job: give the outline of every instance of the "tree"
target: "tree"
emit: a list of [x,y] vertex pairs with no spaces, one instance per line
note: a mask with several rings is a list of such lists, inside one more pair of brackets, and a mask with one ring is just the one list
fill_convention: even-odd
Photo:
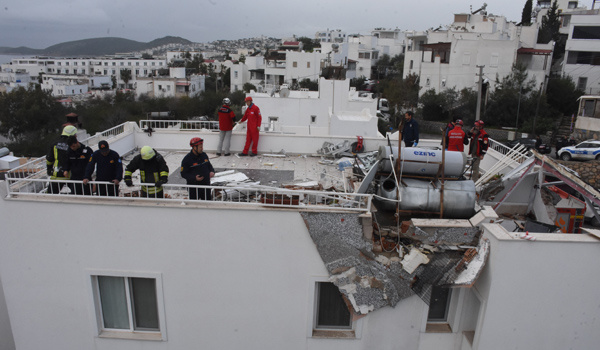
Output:
[[542,19],[542,23],[538,33],[538,38],[537,42],[545,44],[553,40],[557,42],[560,40],[560,35],[559,31],[560,27],[560,18],[559,16],[557,0],[555,0],[545,16]]
[[536,83],[534,78],[528,78],[528,74],[526,68],[521,65],[514,65],[510,74],[502,78],[496,77],[495,88],[490,94],[490,99],[486,106],[484,119],[488,125],[502,127],[520,127],[529,119],[533,120],[538,96],[538,89],[536,89]]
[[577,113],[579,96],[583,96],[584,92],[576,88],[575,84],[570,76],[564,77],[553,77],[548,80],[548,84],[546,92],[546,98],[549,105],[554,109],[558,111],[565,116]]
[[298,37],[298,41],[303,43],[303,50],[306,52],[313,52],[315,48],[320,47],[321,47],[320,41],[306,37]]
[[42,90],[38,87],[26,89],[21,87],[13,90],[8,93],[0,93],[0,133],[13,142],[9,145],[14,152],[34,156],[45,154],[52,141],[56,138],[64,120],[66,109],[52,97],[51,92]]
[[246,58],[244,54],[240,54],[238,61],[240,63],[245,64],[246,60]]
[[319,86],[318,85],[318,81],[316,80],[311,80],[307,78],[303,79],[304,80],[299,81],[299,87],[301,88],[305,88],[311,91],[318,91]]
[[116,76],[112,75],[111,74],[112,89],[116,89],[117,87],[117,80]]
[[256,91],[257,90],[256,86],[252,84],[247,82],[248,83],[244,83],[243,87],[243,91],[247,93],[248,93],[252,90]]
[[121,77],[125,84],[125,88],[128,88],[128,83],[132,78],[132,73],[131,69],[121,69],[120,73]]
[[532,13],[532,0],[527,0],[525,4],[522,12],[521,25],[525,26],[529,26],[531,25]]

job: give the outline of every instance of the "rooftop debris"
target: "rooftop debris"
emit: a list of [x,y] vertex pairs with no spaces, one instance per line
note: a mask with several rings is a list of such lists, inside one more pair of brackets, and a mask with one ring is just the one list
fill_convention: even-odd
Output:
[[[394,306],[400,301],[416,293],[428,304],[433,286],[453,286],[460,275],[460,285],[472,285],[485,265],[487,255],[483,255],[490,246],[480,241],[481,229],[472,226],[469,220],[435,220],[415,219],[403,223],[401,231],[398,227],[373,225],[370,215],[334,213],[317,213],[307,212],[301,214],[330,275],[330,280],[336,285],[352,306],[355,313],[364,314],[386,306]],[[372,239],[366,239],[365,225],[372,225],[373,229]]]

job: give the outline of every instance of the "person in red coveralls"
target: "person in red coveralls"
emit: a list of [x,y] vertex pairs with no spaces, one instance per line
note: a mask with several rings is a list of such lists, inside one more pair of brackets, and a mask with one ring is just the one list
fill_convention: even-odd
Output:
[[235,115],[230,106],[231,102],[229,98],[224,98],[222,107],[218,111],[219,122],[219,126],[220,132],[218,145],[217,150],[217,156],[220,156],[223,150],[225,156],[230,156],[230,143],[232,131],[234,125],[234,121]]
[[448,143],[447,147],[448,151],[457,151],[464,152],[464,145],[468,144],[469,142],[465,132],[462,130],[463,124],[462,120],[459,119],[455,121],[454,128],[448,132]]
[[[242,119],[241,118],[240,123],[247,121],[247,134],[245,146],[242,153],[237,154],[240,156],[256,156],[259,137],[259,133],[260,127],[262,120],[261,114],[259,109],[253,102],[252,97],[246,97],[245,101],[247,106],[247,108]],[[252,143],[252,153],[248,154],[250,147]]]

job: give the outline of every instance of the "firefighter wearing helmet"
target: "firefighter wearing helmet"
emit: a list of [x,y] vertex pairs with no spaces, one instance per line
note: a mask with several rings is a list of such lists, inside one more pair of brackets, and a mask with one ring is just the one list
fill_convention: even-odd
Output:
[[230,143],[232,132],[235,122],[235,115],[231,108],[230,109],[231,102],[229,98],[224,98],[223,103],[221,107],[218,112],[219,124],[219,131],[220,129],[219,140],[217,150],[217,155],[220,156],[223,151],[225,156],[230,156]]
[[474,127],[469,131],[468,136],[470,139],[469,154],[472,159],[472,172],[471,179],[476,182],[479,177],[479,169],[480,163],[487,151],[489,143],[489,137],[487,133],[484,129],[484,122],[480,120],[476,121]]
[[[253,102],[253,98],[249,96],[244,99],[247,107],[243,117],[240,121],[240,123],[247,121],[247,131],[246,142],[244,148],[242,152],[237,155],[241,156],[256,156],[259,137],[259,133],[260,127],[262,121],[262,117],[259,109]],[[252,147],[252,153],[249,153],[251,145]]]
[[[124,179],[127,186],[129,187],[133,186],[132,175],[136,170],[140,169],[141,193],[141,197],[158,198],[164,198],[164,191],[162,185],[168,182],[169,169],[162,155],[149,146],[143,146],[139,154],[135,156],[125,169]],[[149,186],[148,184],[154,184]]]
[[[51,180],[70,180],[70,173],[68,170],[67,172],[69,160],[68,152],[69,148],[69,142],[76,141],[77,128],[72,125],[66,125],[63,129],[60,137],[50,149],[46,156],[47,173]],[[56,194],[60,192],[65,183],[55,181],[51,181],[48,190],[49,193]]]
[[[190,140],[191,151],[183,158],[180,171],[181,175],[186,181],[187,185],[202,186],[210,186],[210,179],[215,176],[215,171],[207,155],[203,150],[203,138],[195,137]],[[196,200],[211,200],[212,196],[211,189],[199,187],[188,187],[189,199]]]

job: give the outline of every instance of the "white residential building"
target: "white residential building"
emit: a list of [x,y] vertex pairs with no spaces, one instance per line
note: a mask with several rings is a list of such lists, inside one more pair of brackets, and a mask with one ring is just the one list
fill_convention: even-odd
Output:
[[28,88],[31,82],[31,78],[29,74],[23,71],[16,71],[9,70],[5,71],[0,71],[0,88],[5,92],[9,92],[18,87]]
[[404,63],[404,78],[410,74],[417,74],[420,78],[420,95],[430,89],[440,92],[448,87],[460,90],[464,88],[477,88],[479,67],[483,65],[483,78],[487,79],[492,89],[497,76],[501,79],[511,73],[512,68],[516,63],[524,65],[530,77],[535,79],[537,85],[543,83],[551,68],[552,44],[537,44],[537,26],[517,26],[502,16],[495,16],[482,12],[455,14],[453,23],[445,29],[437,29],[420,32],[407,32],[408,46]]
[[64,77],[60,77],[44,76],[41,86],[43,90],[51,91],[53,96],[61,97],[65,97],[79,95],[83,95],[88,93],[88,85],[87,80],[85,81]]
[[344,43],[347,39],[347,33],[339,29],[332,30],[326,29],[328,30],[320,31],[316,32],[315,39],[319,40],[322,44],[325,43]]
[[349,88],[349,80],[328,80],[324,78],[319,78],[319,91],[291,91],[284,89],[272,97],[270,93],[251,93],[254,103],[260,108],[265,129],[269,131],[298,134],[306,134],[318,136],[337,135],[352,135],[375,138],[382,138],[377,128],[377,100],[369,96],[362,96],[353,88]]
[[177,68],[172,67],[169,68],[170,74],[168,77],[164,76],[156,77],[138,78],[135,82],[135,88],[136,96],[138,97],[144,94],[157,98],[162,97],[178,97],[187,96],[191,97],[199,94],[205,90],[205,85],[206,75],[196,75],[186,76],[185,68],[181,67]]
[[[397,229],[396,223],[373,222],[372,196],[352,193],[276,189],[272,186],[214,188],[241,196],[223,196],[214,201],[193,201],[184,197],[188,190],[174,183],[191,137],[202,137],[207,145],[215,145],[219,134],[209,130],[189,129],[183,121],[159,126],[150,134],[134,123],[125,123],[88,141],[91,145],[108,138],[111,148],[128,157],[146,144],[162,152],[171,168],[170,181],[165,186],[168,198],[109,197],[44,194],[46,161],[40,158],[8,174],[9,181],[0,181],[0,347],[4,350],[62,349],[67,350],[187,349],[201,347],[212,349],[304,349],[503,350],[507,349],[594,350],[600,342],[598,329],[599,281],[590,271],[600,270],[598,230],[583,234],[514,233],[504,228],[491,208],[486,207],[468,220],[421,220],[439,224],[442,231],[457,226],[455,237],[475,228],[485,245],[473,248],[476,255],[467,263],[466,277],[461,284],[455,279],[443,297],[416,295],[412,285],[430,276],[441,278],[454,273],[456,265],[446,258],[433,259],[450,247],[424,231],[415,235],[436,239],[431,245],[430,263],[405,279],[407,266],[379,255],[373,260],[373,226]],[[291,172],[291,179],[304,179],[308,173],[320,180],[341,178],[337,166],[319,166],[320,157],[309,157],[324,141],[335,142],[355,139],[354,134],[345,136],[296,135],[264,132],[260,135],[261,148],[301,153],[287,158],[265,155],[249,158],[211,157],[216,167],[276,174]],[[318,202],[287,205],[241,199],[251,192],[257,198],[276,198],[272,191],[282,191],[279,198],[318,198]],[[384,138],[365,138],[365,152],[388,146]],[[246,133],[233,131],[232,148],[241,149]],[[349,284],[332,285],[333,278],[348,277]],[[404,297],[385,307],[390,297],[401,292]],[[366,302],[359,305],[348,296],[345,303],[340,291]],[[365,259],[360,271],[354,263]],[[397,148],[397,139],[388,145]],[[379,302],[385,305],[371,310]]]
[[255,56],[245,56],[245,63],[240,62],[232,64],[230,72],[230,86],[231,92],[242,90],[245,83],[250,83],[257,87],[264,85],[265,81],[265,63],[264,56],[260,55]]

